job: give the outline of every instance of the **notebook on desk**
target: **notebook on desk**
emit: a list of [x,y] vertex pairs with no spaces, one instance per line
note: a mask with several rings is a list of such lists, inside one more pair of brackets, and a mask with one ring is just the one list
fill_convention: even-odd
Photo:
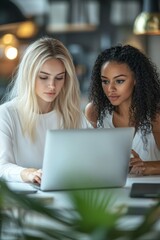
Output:
[[79,189],[94,188],[117,187],[121,187],[125,185],[128,172],[131,149],[134,132],[134,128],[113,128],[111,129],[85,129],[63,130],[48,130],[46,137],[43,165],[42,168],[42,176],[40,190],[45,191]]

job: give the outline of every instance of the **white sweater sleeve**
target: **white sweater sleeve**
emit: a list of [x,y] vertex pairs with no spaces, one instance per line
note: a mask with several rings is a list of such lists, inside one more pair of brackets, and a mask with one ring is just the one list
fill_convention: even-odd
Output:
[[18,181],[22,182],[23,181],[21,178],[20,173],[24,168],[17,165],[15,161],[13,149],[13,137],[12,124],[13,124],[10,117],[8,113],[2,105],[0,108],[0,153],[0,178],[1,178],[8,181]]

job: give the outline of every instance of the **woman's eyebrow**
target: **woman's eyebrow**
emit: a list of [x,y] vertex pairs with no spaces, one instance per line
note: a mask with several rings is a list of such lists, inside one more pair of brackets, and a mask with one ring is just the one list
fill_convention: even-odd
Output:
[[[122,74],[119,75],[115,76],[114,75],[114,79],[118,77],[126,77],[128,75]],[[101,75],[102,78],[109,79],[105,76]]]
[[65,72],[58,73],[57,75],[65,74],[67,72],[63,71]]
[[122,77],[126,77],[128,75],[124,74],[120,74],[116,76],[113,78]]
[[[51,75],[52,74],[42,71],[39,72],[47,75]],[[65,70],[64,72],[58,73],[57,75],[65,74]]]
[[51,75],[52,74],[42,71],[39,72],[47,75]]
[[107,79],[107,77],[106,77],[102,75],[101,74],[101,78],[103,78]]

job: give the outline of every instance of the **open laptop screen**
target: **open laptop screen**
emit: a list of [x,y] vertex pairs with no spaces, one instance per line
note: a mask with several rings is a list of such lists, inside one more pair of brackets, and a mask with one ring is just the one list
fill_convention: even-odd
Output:
[[41,185],[41,191],[55,190],[78,189],[112,187],[120,187],[124,186],[127,178],[130,156],[132,143],[134,132],[134,128],[127,128],[97,129],[85,129],[63,130],[48,130],[46,138],[46,142],[44,156],[42,171],[43,171]]

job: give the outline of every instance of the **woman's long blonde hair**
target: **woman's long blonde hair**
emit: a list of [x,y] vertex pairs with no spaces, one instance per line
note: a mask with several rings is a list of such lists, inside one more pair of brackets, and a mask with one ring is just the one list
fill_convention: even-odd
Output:
[[64,85],[61,91],[57,97],[54,101],[53,109],[56,110],[60,117],[62,117],[63,126],[58,126],[61,128],[79,128],[81,123],[80,95],[79,85],[74,66],[72,58],[69,52],[65,46],[59,40],[48,37],[43,37],[37,40],[28,47],[25,52],[18,67],[15,77],[11,83],[12,87],[9,95],[9,99],[12,99],[16,97],[17,101],[18,109],[22,124],[24,133],[28,133],[31,138],[33,138],[37,115],[40,111],[38,106],[37,99],[35,92],[35,84],[36,78],[40,69],[46,60],[53,58],[58,59],[64,64],[66,72],[66,77]]

